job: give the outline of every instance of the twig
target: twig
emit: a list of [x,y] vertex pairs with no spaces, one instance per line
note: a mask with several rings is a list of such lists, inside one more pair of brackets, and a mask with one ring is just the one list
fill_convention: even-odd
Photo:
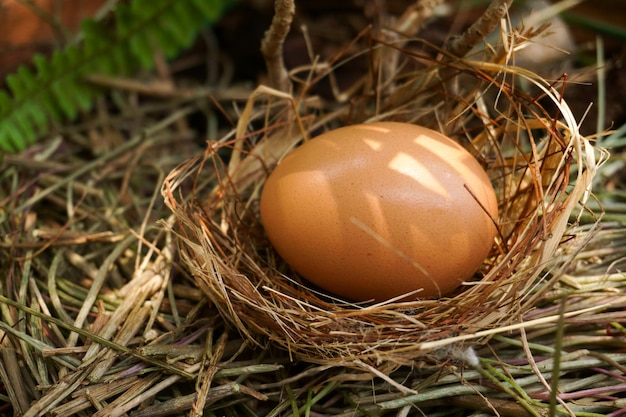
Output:
[[449,54],[457,58],[461,58],[468,54],[473,47],[484,39],[488,34],[494,30],[501,20],[506,14],[513,1],[514,0],[493,0],[489,6],[477,21],[472,24],[464,33],[457,37],[452,38],[448,43],[445,48]]
[[403,49],[410,39],[417,35],[421,29],[425,26],[426,21],[433,15],[437,6],[441,4],[445,0],[418,0],[412,5],[408,6],[406,10],[398,20],[393,23],[393,30],[386,30],[384,33],[388,42],[396,46],[375,51],[382,55],[379,61],[382,65],[383,72],[381,85],[387,89],[395,88],[394,83],[388,82],[394,79],[401,70],[401,66],[400,59],[403,54]]
[[266,31],[261,44],[261,50],[263,54],[268,72],[271,87],[284,92],[289,92],[291,89],[291,85],[285,65],[283,57],[283,47],[284,41],[289,31],[295,11],[295,5],[293,0],[275,0],[275,13],[270,28]]
[[200,373],[202,382],[198,381],[197,396],[192,406],[191,416],[198,417],[202,416],[205,407],[210,396],[210,391],[213,380],[216,373],[218,371],[219,363],[222,358],[226,344],[228,334],[225,332],[221,335],[216,345],[217,346],[212,346],[212,338],[213,333],[209,331],[207,338],[207,347],[210,351],[206,353],[208,357],[203,363],[203,367]]

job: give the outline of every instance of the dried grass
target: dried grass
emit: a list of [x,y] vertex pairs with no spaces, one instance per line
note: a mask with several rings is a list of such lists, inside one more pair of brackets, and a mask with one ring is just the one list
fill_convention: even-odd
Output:
[[[475,60],[434,59],[432,47],[391,34],[372,39],[366,31],[333,60],[293,70],[294,95],[263,88],[245,93],[249,104],[239,112],[239,126],[199,149],[185,121],[190,112],[206,111],[208,98],[176,91],[157,106],[137,105],[135,85],[117,85],[117,107],[100,106],[78,124],[62,128],[63,140],[52,138],[18,156],[5,156],[0,171],[0,382],[0,415],[107,416],[228,415],[249,416],[439,416],[478,415],[525,416],[567,415],[608,417],[623,414],[626,364],[624,275],[626,240],[619,157],[602,166],[606,155],[587,138],[580,137],[568,108],[546,81],[522,69],[504,65],[507,50],[490,51]],[[281,155],[323,130],[345,124],[382,119],[415,122],[439,129],[465,145],[488,169],[500,194],[501,237],[477,279],[456,294],[441,300],[355,305],[316,294],[290,275],[265,241],[256,211],[256,199],[265,178]],[[370,65],[361,78],[331,100],[320,98],[311,91],[350,60],[366,58]],[[214,93],[226,102],[239,100],[242,90],[228,86]],[[623,128],[600,142],[608,147],[623,144]],[[537,83],[539,90],[528,94],[514,83],[518,78]],[[539,105],[536,96],[549,96],[555,105]],[[587,195],[592,181],[598,194]],[[159,200],[162,191],[169,208]],[[229,161],[220,156],[232,151]]]

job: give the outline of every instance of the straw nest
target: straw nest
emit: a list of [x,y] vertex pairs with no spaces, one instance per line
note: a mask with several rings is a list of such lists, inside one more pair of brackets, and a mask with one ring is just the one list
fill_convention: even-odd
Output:
[[[511,51],[520,49],[524,41],[511,38],[508,47],[500,45],[472,58],[458,58],[419,40],[378,32],[363,35],[330,60],[291,70],[292,94],[260,86],[251,96],[231,134],[208,142],[207,149],[173,170],[163,184],[162,195],[175,216],[182,258],[200,287],[230,324],[247,338],[261,344],[268,339],[299,359],[325,364],[354,364],[367,367],[388,363],[399,365],[424,361],[472,360],[471,346],[484,343],[494,335],[524,325],[522,318],[559,281],[555,255],[583,207],[596,169],[595,148],[577,131],[577,122],[557,90],[548,82],[527,70],[510,65]],[[499,235],[488,258],[474,279],[449,296],[435,300],[356,304],[312,291],[297,275],[290,272],[267,242],[258,214],[258,199],[265,180],[280,159],[300,143],[337,126],[376,120],[404,121],[436,129],[457,140],[479,160],[492,179],[499,200]],[[368,63],[350,88],[329,98],[316,95],[316,88],[326,82],[334,86],[335,75],[345,64],[361,60]]]

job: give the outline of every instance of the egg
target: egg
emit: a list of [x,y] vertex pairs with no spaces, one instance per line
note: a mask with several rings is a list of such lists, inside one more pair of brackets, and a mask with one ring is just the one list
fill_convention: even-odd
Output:
[[491,251],[497,231],[498,207],[496,195],[490,179],[478,161],[458,143],[436,131],[416,125],[394,122],[377,122],[349,126],[326,132],[306,142],[283,158],[267,179],[260,196],[260,217],[269,241],[283,260],[304,278],[326,292],[352,301],[382,301],[401,296],[403,300],[442,297],[473,277]]

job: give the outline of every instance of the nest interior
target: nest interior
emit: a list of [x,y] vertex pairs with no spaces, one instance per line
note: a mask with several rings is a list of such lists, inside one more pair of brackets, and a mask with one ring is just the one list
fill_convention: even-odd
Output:
[[[554,84],[527,70],[509,64],[511,50],[518,48],[527,38],[517,38],[469,58],[456,58],[422,40],[369,30],[327,62],[315,62],[291,70],[292,94],[259,86],[241,113],[237,128],[223,138],[208,142],[207,149],[173,170],[163,184],[162,195],[175,216],[183,259],[201,288],[231,325],[247,338],[261,344],[266,337],[299,358],[322,363],[410,363],[416,359],[449,357],[510,328],[521,320],[559,280],[548,272],[560,266],[554,256],[571,224],[583,209],[596,168],[596,150],[578,130],[576,121]],[[401,121],[431,127],[457,140],[479,160],[492,180],[499,199],[499,235],[491,253],[473,281],[451,295],[441,299],[358,304],[320,294],[297,277],[272,250],[264,236],[258,213],[258,200],[263,183],[279,159],[302,142],[326,130],[345,125],[380,120]],[[360,60],[368,63],[353,84],[338,92],[335,81],[343,67]],[[334,87],[332,98],[318,94],[323,83]]]

